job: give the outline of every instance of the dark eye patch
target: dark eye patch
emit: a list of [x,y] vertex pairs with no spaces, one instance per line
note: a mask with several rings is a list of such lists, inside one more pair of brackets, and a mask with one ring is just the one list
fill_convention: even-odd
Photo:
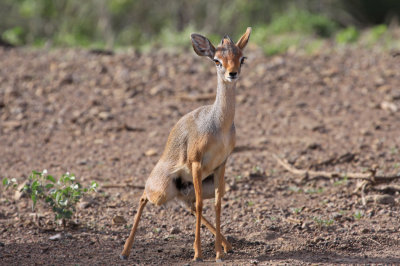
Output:
[[213,60],[217,66],[218,66],[222,65],[220,61],[216,59],[213,59]]

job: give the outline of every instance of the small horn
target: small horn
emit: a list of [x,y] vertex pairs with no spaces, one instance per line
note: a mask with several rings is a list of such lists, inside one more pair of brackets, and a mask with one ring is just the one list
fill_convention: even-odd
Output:
[[222,44],[224,43],[224,39],[228,39],[231,43],[234,43],[232,39],[226,34],[225,34],[221,41],[221,45]]

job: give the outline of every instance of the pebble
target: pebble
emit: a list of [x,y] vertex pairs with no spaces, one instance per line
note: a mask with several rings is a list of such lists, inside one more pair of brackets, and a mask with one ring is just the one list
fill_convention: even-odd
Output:
[[374,199],[376,203],[386,205],[391,205],[395,203],[394,197],[389,195],[375,195],[375,198]]
[[149,156],[147,157],[153,156],[157,154],[157,150],[155,149],[150,149],[145,152],[145,156]]
[[334,220],[340,220],[338,219],[342,218],[342,214],[338,213],[334,213],[333,212],[332,217]]
[[179,234],[181,232],[179,228],[177,227],[173,227],[172,229],[171,227],[170,234]]
[[92,201],[83,201],[79,203],[78,208],[83,209],[85,209],[91,206],[92,205]]
[[63,239],[64,237],[62,233],[59,233],[55,235],[49,237],[49,240],[53,241],[57,241]]
[[114,216],[112,220],[112,224],[115,225],[120,225],[125,224],[127,223],[126,219],[122,216],[116,215],[118,216]]

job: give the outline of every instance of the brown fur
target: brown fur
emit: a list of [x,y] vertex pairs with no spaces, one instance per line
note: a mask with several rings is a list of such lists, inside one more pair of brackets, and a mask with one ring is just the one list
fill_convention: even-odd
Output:
[[[142,196],[137,215],[135,216],[134,225],[124,247],[121,257],[127,258],[133,245],[133,240],[140,218],[141,213],[147,201],[151,202],[156,205],[161,205],[175,198],[184,202],[190,211],[196,213],[196,226],[194,247],[195,251],[194,260],[202,258],[200,235],[200,226],[202,221],[216,237],[215,247],[217,260],[221,259],[222,253],[221,244],[223,244],[226,253],[231,247],[220,231],[221,199],[225,191],[224,173],[226,160],[233,150],[235,143],[235,128],[234,124],[235,102],[235,93],[236,81],[240,74],[242,55],[242,51],[246,45],[252,28],[248,28],[246,32],[236,44],[228,37],[224,37],[219,46],[215,48],[208,39],[198,34],[192,34],[192,44],[195,52],[201,56],[206,56],[217,62],[218,83],[216,100],[213,105],[201,107],[183,116],[172,129],[169,136],[162,156],[150,174],[145,186],[145,191]],[[202,215],[203,199],[215,197],[216,223],[215,229]],[[182,192],[176,184],[177,180],[185,184],[186,190]],[[213,174],[213,180],[206,178]]]

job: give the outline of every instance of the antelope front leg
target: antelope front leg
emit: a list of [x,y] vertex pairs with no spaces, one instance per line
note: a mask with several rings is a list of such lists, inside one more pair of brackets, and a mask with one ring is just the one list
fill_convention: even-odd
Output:
[[221,235],[220,226],[221,204],[221,199],[224,194],[225,190],[224,171],[225,173],[225,164],[223,164],[215,170],[214,175],[215,197],[215,203],[216,219],[215,217],[216,225],[216,232],[215,236],[216,238],[215,243],[216,255],[216,259],[217,263],[222,261]]
[[201,242],[200,233],[201,225],[202,209],[203,205],[202,198],[202,183],[201,166],[200,162],[193,162],[192,164],[192,168],[193,182],[195,191],[196,203],[196,229],[195,234],[194,249],[195,253],[193,261],[202,261]]

